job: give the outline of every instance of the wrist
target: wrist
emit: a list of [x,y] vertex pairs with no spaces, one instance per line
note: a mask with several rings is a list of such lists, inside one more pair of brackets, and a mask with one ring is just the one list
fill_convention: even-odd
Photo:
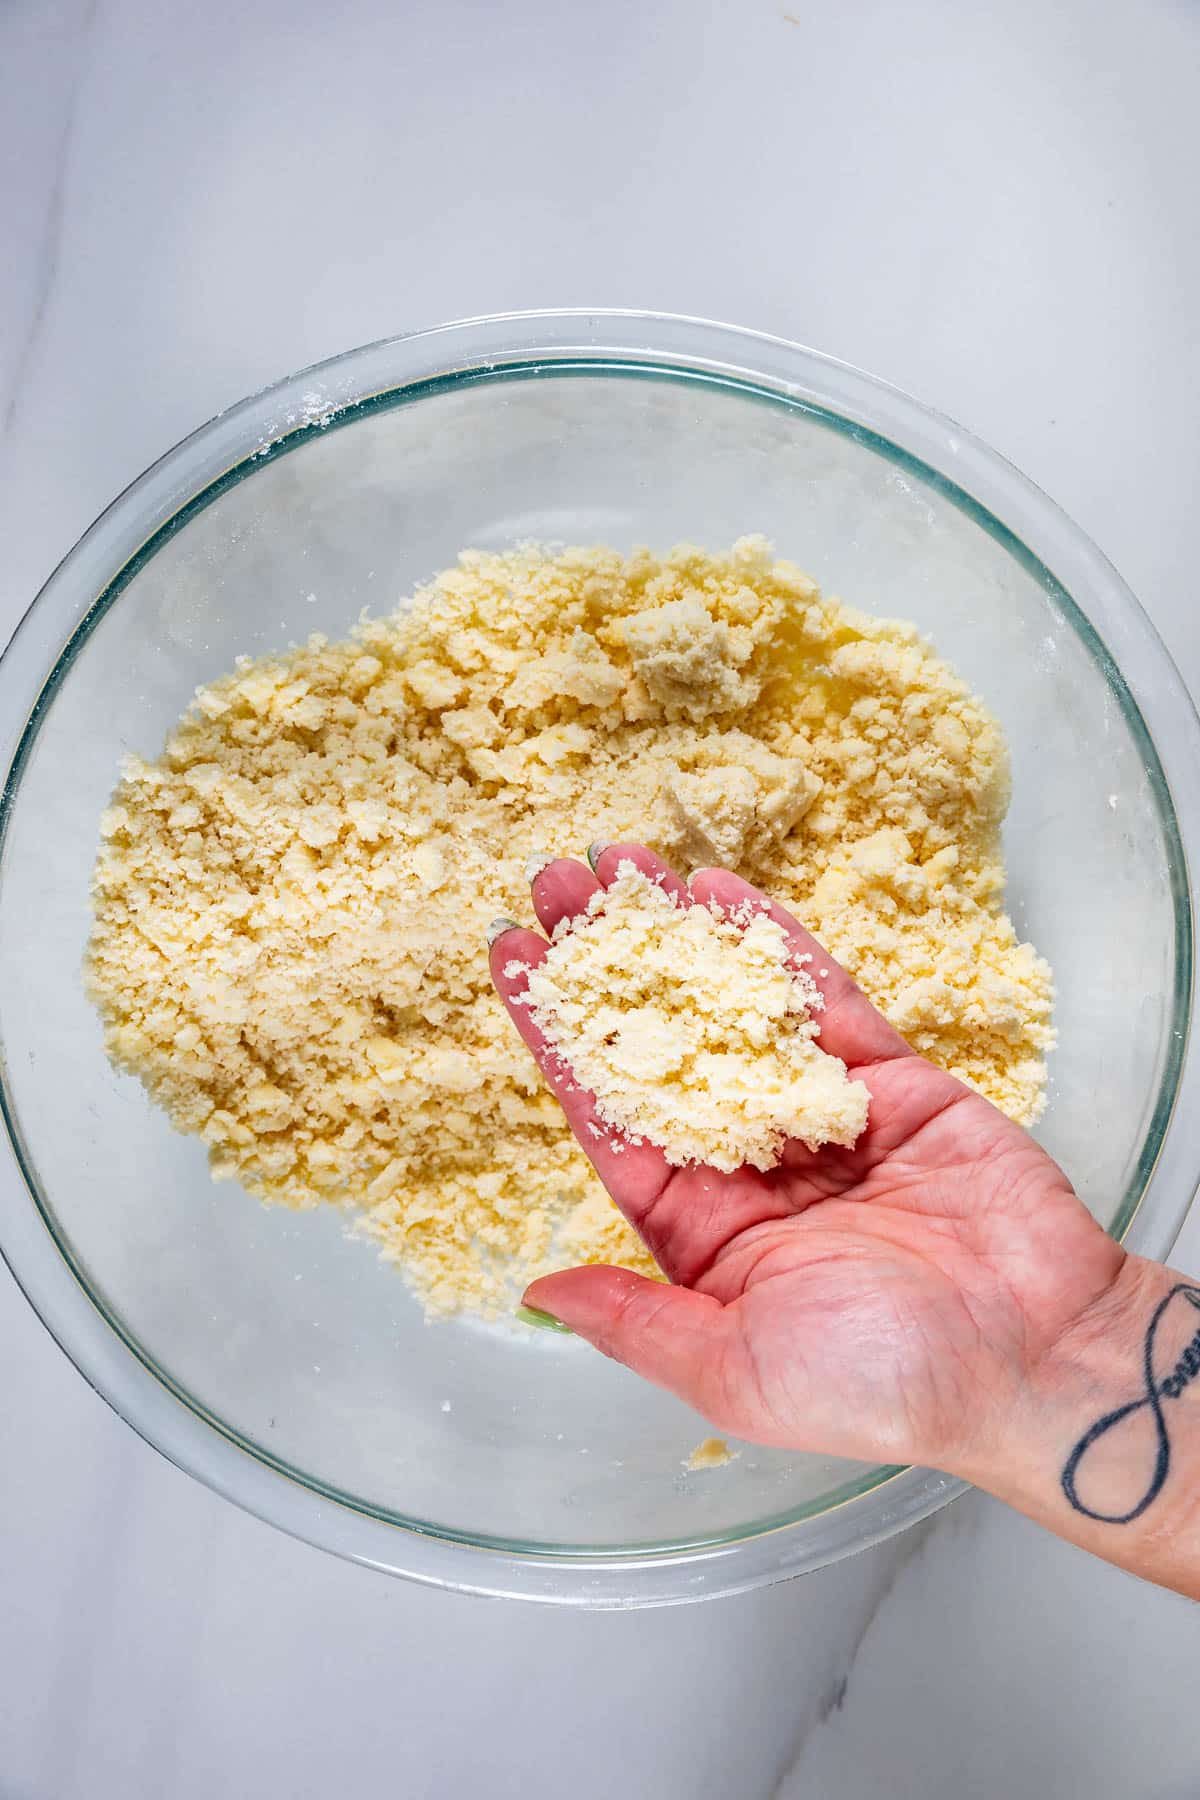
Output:
[[963,1474],[977,1484],[1082,1544],[1153,1577],[1183,1585],[1172,1573],[1182,1543],[1193,1539],[1200,1470],[1200,1286],[1172,1270],[1133,1255],[1123,1255],[1112,1279],[1023,1372],[1018,1391]]
[[1137,1345],[1144,1330],[1144,1315],[1151,1303],[1148,1292],[1170,1272],[1125,1251],[1098,1228],[1086,1258],[1087,1270],[1075,1269],[1082,1293],[1076,1308],[1039,1341],[1029,1321],[992,1346],[992,1354],[979,1365],[977,1386],[960,1416],[970,1428],[947,1444],[936,1465],[993,1493],[1009,1496],[1024,1477],[1034,1457],[1043,1460],[1091,1407],[1094,1412],[1137,1367]]
[[977,1427],[950,1469],[990,1492],[1008,1494],[1024,1480],[1033,1460],[1042,1463],[1060,1448],[1064,1458],[1090,1418],[1117,1404],[1117,1394],[1139,1380],[1141,1341],[1158,1292],[1171,1284],[1170,1272],[1109,1242],[1111,1256],[1100,1269],[1089,1297],[1047,1340],[1024,1356],[1006,1358],[997,1369],[991,1388],[990,1403],[980,1411]]

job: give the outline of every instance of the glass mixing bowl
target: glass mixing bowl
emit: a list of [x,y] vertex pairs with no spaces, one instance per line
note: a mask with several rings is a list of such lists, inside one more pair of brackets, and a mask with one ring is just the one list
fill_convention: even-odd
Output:
[[688,1410],[569,1338],[466,1321],[427,1325],[401,1278],[330,1209],[295,1215],[210,1182],[202,1145],[174,1134],[134,1082],[109,1068],[80,977],[99,818],[127,750],[153,755],[200,682],[317,629],[344,636],[364,608],[384,613],[465,546],[500,547],[520,538],[722,546],[753,530],[860,608],[915,620],[1000,716],[1013,752],[1014,796],[1006,832],[1012,914],[1056,969],[1059,1037],[1042,1137],[1104,1224],[1149,1254],[1165,1254],[1189,1204],[1200,1161],[1196,1122],[1174,1104],[1197,1056],[1188,1039],[1193,939],[1185,847],[1198,842],[1200,729],[1179,677],[1131,595],[1099,553],[1041,493],[957,427],[864,375],[795,346],[711,324],[628,313],[574,312],[477,320],[361,349],[291,379],[221,415],[156,464],[105,513],[47,583],[0,666],[0,715],[6,740],[0,875],[0,999],[4,1113],[20,1176],[2,1184],[0,1240],[20,1284],[61,1346],[124,1419],[174,1461],[245,1507],[302,1538],[387,1570],[464,1589],[606,1606],[677,1601],[747,1587],[817,1566],[902,1528],[959,1490],[946,1476],[745,1447],[730,1466],[699,1476],[680,1467],[706,1428]]

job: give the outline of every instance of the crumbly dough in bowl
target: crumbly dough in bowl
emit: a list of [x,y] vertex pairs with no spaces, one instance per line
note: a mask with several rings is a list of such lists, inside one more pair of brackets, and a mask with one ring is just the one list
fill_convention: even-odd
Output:
[[524,863],[531,852],[579,853],[589,840],[643,840],[684,870],[712,862],[732,867],[795,910],[913,1044],[1025,1124],[1040,1114],[1051,1035],[1051,971],[1005,916],[999,830],[1009,795],[1006,751],[996,721],[910,625],[868,617],[832,599],[755,537],[720,555],[685,546],[665,556],[595,547],[466,554],[390,619],[367,621],[344,643],[322,639],[251,662],[203,689],[155,762],[129,758],[102,824],[87,975],[113,1060],[139,1077],[176,1126],[207,1141],[214,1171],[275,1202],[349,1206],[433,1312],[503,1310],[532,1275],[578,1260],[651,1264],[579,1152],[489,985],[484,934],[493,917],[529,915]]

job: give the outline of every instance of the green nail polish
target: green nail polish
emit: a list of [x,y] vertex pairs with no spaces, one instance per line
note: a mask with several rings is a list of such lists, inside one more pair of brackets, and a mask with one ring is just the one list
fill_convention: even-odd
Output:
[[486,940],[489,948],[503,935],[508,931],[518,928],[518,922],[508,917],[501,917],[493,921],[488,927],[486,933]]
[[516,1310],[516,1317],[524,1323],[537,1328],[552,1330],[565,1335],[574,1335],[572,1328],[562,1322],[546,1311],[522,1304]]
[[589,845],[586,852],[587,860],[593,871],[596,872],[597,862],[609,846],[604,840],[596,840]]

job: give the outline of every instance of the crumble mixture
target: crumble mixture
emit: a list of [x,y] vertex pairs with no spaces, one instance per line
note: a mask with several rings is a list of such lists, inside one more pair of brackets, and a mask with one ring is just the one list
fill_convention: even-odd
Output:
[[735,1460],[739,1452],[731,1451],[726,1441],[716,1437],[710,1437],[701,1441],[692,1451],[682,1465],[687,1472],[696,1472],[723,1467]]
[[129,758],[102,824],[87,975],[113,1061],[139,1077],[176,1126],[207,1141],[214,1173],[286,1205],[345,1204],[404,1271],[430,1311],[500,1311],[533,1275],[584,1260],[653,1267],[574,1143],[488,981],[485,928],[496,915],[528,916],[524,861],[533,852],[639,838],[684,871],[709,862],[730,866],[795,910],[914,1046],[1027,1124],[1042,1110],[1052,995],[1050,970],[1004,915],[999,830],[1008,797],[1007,757],[998,724],[910,624],[868,617],[822,595],[808,577],[752,536],[720,555],[684,545],[665,556],[600,548],[467,553],[390,618],[239,666],[201,691],[156,761]]
[[778,1165],[786,1139],[800,1138],[812,1150],[827,1142],[852,1147],[866,1123],[870,1094],[863,1083],[849,1080],[845,1065],[816,1044],[822,996],[810,975],[792,960],[785,931],[766,915],[727,915],[705,905],[684,905],[626,860],[609,887],[594,894],[583,914],[559,924],[545,958],[535,967],[513,961],[505,974],[527,976],[522,1003],[581,1085],[592,1091],[601,1123],[661,1148],[671,1165],[700,1162],[729,1173],[747,1164],[765,1172]]

